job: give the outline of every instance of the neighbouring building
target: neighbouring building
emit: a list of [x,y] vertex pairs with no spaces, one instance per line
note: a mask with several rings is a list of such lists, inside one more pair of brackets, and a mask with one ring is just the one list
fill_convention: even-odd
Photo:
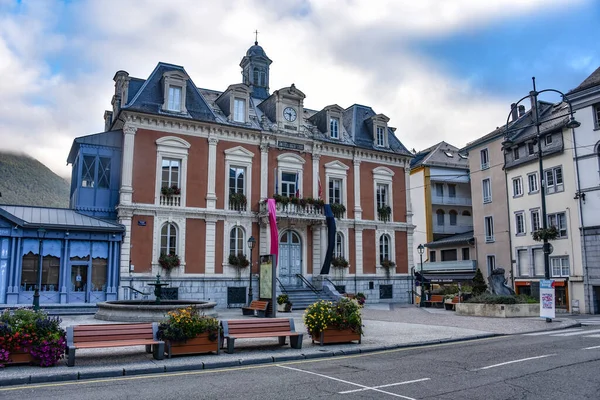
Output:
[[[584,289],[582,306],[587,312],[596,314],[600,313],[600,211],[600,146],[600,139],[598,134],[600,130],[600,68],[598,68],[576,88],[567,93],[568,98],[571,102],[577,119],[581,126],[573,130],[565,139],[568,147],[572,148],[572,155],[575,161],[576,183],[575,192],[571,191],[569,195],[574,196],[579,206],[579,230],[582,236],[582,247],[574,250],[583,252],[583,279]],[[573,212],[572,218],[578,217]]]
[[[172,287],[177,287],[179,298],[215,300],[220,308],[245,303],[250,273],[245,260],[252,261],[253,286],[257,288],[258,256],[270,253],[270,229],[265,199],[276,198],[279,245],[278,277],[280,288],[294,289],[319,276],[328,244],[325,217],[319,202],[342,205],[336,207],[338,214],[333,256],[346,258],[350,267],[333,271],[328,276],[339,288],[351,292],[363,291],[370,301],[408,302],[412,279],[408,267],[413,265],[412,214],[408,186],[411,154],[402,144],[395,129],[388,125],[390,119],[367,106],[355,104],[345,108],[333,104],[316,111],[305,106],[306,95],[293,84],[270,93],[270,59],[256,42],[241,60],[242,83],[233,84],[219,92],[196,86],[183,67],[160,62],[147,78],[134,78],[124,71],[116,72],[112,110],[104,112],[105,132],[75,139],[68,161],[73,167],[72,208],[81,212],[112,219],[126,227],[120,254],[120,284],[144,291],[157,274],[166,275]],[[160,256],[172,254],[177,261],[168,273],[159,262]],[[246,243],[251,236],[256,238],[257,245],[251,255]],[[380,266],[386,259],[396,264],[388,271]],[[119,298],[127,297],[122,289]]]
[[[508,214],[510,222],[511,246],[512,257],[515,261],[513,271],[515,291],[519,294],[526,294],[539,298],[539,281],[545,277],[545,268],[543,242],[534,240],[532,233],[542,228],[541,191],[545,197],[547,221],[547,227],[557,227],[558,237],[550,242],[554,250],[549,256],[550,277],[555,280],[556,305],[557,311],[570,311],[570,301],[576,299],[580,301],[580,311],[585,312],[583,308],[583,277],[580,236],[578,227],[577,202],[574,198],[576,192],[575,173],[572,148],[570,138],[572,131],[565,126],[570,121],[567,103],[554,104],[538,101],[539,136],[530,110],[521,117],[525,128],[511,127],[504,141],[504,151],[506,178],[508,189]],[[538,143],[541,147],[542,157],[542,167],[540,171]]]
[[[410,185],[411,200],[413,212],[413,222],[416,226],[411,250],[413,254],[415,273],[419,276],[422,268],[426,283],[446,283],[470,281],[473,277],[477,268],[474,247],[472,207],[468,157],[453,146],[443,141],[433,146],[417,153],[411,162]],[[419,245],[423,245],[426,249],[423,254],[424,262],[420,265]]]

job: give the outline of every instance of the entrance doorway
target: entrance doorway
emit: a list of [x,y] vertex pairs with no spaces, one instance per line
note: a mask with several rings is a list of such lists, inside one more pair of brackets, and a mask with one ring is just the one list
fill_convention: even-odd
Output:
[[88,263],[83,264],[73,263],[71,265],[71,271],[69,283],[69,303],[85,303],[89,302],[89,298],[87,294],[88,284]]
[[279,244],[279,258],[278,262],[279,278],[283,286],[301,286],[301,281],[296,275],[302,273],[302,246],[301,239],[297,232],[293,231],[286,231],[281,236]]

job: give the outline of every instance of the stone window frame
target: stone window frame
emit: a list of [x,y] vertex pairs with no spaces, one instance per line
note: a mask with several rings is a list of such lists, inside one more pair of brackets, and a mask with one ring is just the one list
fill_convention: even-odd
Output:
[[[486,215],[488,216],[484,216],[484,225],[485,243],[494,243],[495,241],[494,228],[494,219],[493,215]],[[488,220],[491,221],[491,229],[488,233]]]
[[[378,114],[372,117],[373,127],[373,133],[372,131],[373,139],[373,143],[375,147],[382,148],[389,148],[389,143],[387,131],[388,131],[388,126],[389,118],[383,114]],[[381,128],[383,131],[383,143],[380,144],[378,138],[378,128]]]
[[236,147],[228,149],[224,151],[225,157],[225,165],[226,183],[224,186],[224,208],[229,211],[229,194],[230,190],[229,185],[229,172],[231,166],[246,168],[246,173],[244,185],[244,194],[247,200],[247,210],[251,210],[250,201],[252,194],[252,162],[254,155],[254,153],[241,146],[236,146]]
[[[222,267],[229,266],[229,257],[231,249],[230,242],[230,237],[232,229],[239,226],[243,231],[244,235],[243,247],[245,256],[249,259],[249,250],[247,247],[247,240],[251,234],[253,226],[252,225],[252,220],[248,218],[242,218],[238,219],[228,219],[224,221],[223,239],[222,243],[223,255],[221,262]],[[233,267],[234,269],[228,272],[223,268],[223,273],[227,276],[233,276],[232,273],[237,270],[237,267]],[[219,261],[215,259],[215,264]]]
[[391,209],[391,213],[389,217],[389,222],[392,222],[394,220],[393,193],[393,178],[395,174],[392,170],[386,167],[380,166],[372,169],[373,179],[373,195],[374,220],[378,220],[377,189],[377,185],[382,184],[387,185],[388,189],[388,205]]
[[[380,255],[381,257],[380,248],[380,243],[383,236],[387,236],[389,239],[389,257],[388,259],[395,262],[396,258],[395,239],[395,231],[393,230],[382,229],[382,230],[376,229],[375,240],[376,258],[377,266],[380,266]],[[396,270],[396,267],[390,269],[390,273],[394,274]]]
[[[514,212],[515,220],[515,236],[525,236],[527,232],[525,213],[523,210],[518,211]],[[521,219],[522,227],[522,231],[519,231],[519,218]]]
[[[177,242],[176,246],[177,250],[177,254],[180,260],[181,267],[185,267],[185,254],[186,230],[186,220],[184,216],[174,216],[161,213],[163,212],[158,211],[158,215],[155,217],[153,235],[153,250],[152,265],[158,269],[153,272],[161,272],[158,262],[161,250],[161,238],[162,228],[166,223],[170,223],[174,224],[177,231]],[[182,269],[184,272],[185,268]]]
[[[528,188],[528,194],[535,194],[539,192],[539,184],[538,171],[527,174]],[[534,177],[535,179],[535,186],[536,186],[535,190],[532,190],[532,182],[531,178]]]
[[157,146],[156,155],[157,159],[156,166],[155,195],[155,205],[159,205],[160,201],[162,181],[162,162],[163,158],[169,158],[178,159],[181,161],[180,180],[180,195],[181,207],[185,207],[186,202],[187,170],[189,151],[191,144],[183,139],[172,136],[167,136],[157,139],[155,142]]
[[[187,81],[190,77],[182,71],[168,71],[163,74],[163,100],[162,111],[167,112],[174,113],[187,114],[186,101],[186,97]],[[178,87],[181,89],[180,110],[172,110],[168,108],[169,98],[169,89],[172,87]]]
[[342,183],[342,189],[341,198],[342,204],[348,208],[347,189],[347,178],[349,167],[339,161],[335,160],[324,165],[325,170],[326,190],[325,197],[326,203],[330,203],[329,192],[329,183],[330,179],[341,179]]
[[521,176],[517,176],[517,177],[512,178],[511,183],[512,181],[513,198],[522,197],[524,192],[523,184],[523,180]]
[[297,174],[298,178],[298,184],[296,189],[302,199],[303,195],[303,172],[306,161],[305,159],[298,155],[293,153],[282,153],[277,158],[277,184],[276,193],[282,193],[282,173],[288,173]]
[[[237,84],[229,87],[231,91],[229,107],[230,105],[229,121],[240,124],[245,124],[249,123],[250,99],[250,90],[248,86],[244,85]],[[235,99],[245,101],[244,120],[240,121],[235,120],[234,116],[235,112]]]

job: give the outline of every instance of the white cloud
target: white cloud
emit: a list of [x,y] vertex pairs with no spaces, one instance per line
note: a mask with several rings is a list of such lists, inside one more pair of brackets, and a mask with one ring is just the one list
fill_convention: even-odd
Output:
[[509,100],[490,97],[478,92],[469,81],[450,77],[433,62],[413,54],[406,45],[416,38],[446,35],[540,9],[573,5],[570,1],[554,1],[551,5],[541,0],[473,0],[400,2],[396,1],[257,1],[85,1],[70,3],[44,1],[20,8],[0,0],[0,10],[7,9],[0,18],[0,131],[0,141],[10,149],[26,151],[63,176],[71,172],[64,164],[74,137],[102,131],[104,110],[109,109],[114,85],[112,78],[118,69],[127,70],[132,76],[146,78],[159,61],[183,65],[198,86],[218,90],[241,81],[239,62],[254,40],[253,31],[259,29],[259,41],[271,59],[271,91],[293,83],[307,95],[305,106],[316,109],[335,103],[347,107],[355,103],[368,105],[391,118],[390,125],[398,127],[397,134],[406,147],[421,149],[443,139],[459,146],[492,129],[507,117]]

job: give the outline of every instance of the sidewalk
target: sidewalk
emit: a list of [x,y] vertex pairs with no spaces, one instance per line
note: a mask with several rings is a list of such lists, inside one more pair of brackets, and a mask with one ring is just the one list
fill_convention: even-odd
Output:
[[[144,346],[81,350],[77,352],[75,366],[67,367],[65,361],[61,361],[56,367],[42,368],[38,366],[9,366],[0,370],[0,386],[122,376],[204,369],[209,369],[354,354],[427,344],[441,343],[502,335],[519,334],[537,331],[562,329],[579,325],[577,319],[568,315],[561,315],[550,324],[539,318],[493,318],[458,316],[454,312],[431,308],[419,308],[409,305],[372,304],[363,309],[364,336],[361,344],[345,344],[321,346],[311,343],[311,339],[305,332],[302,349],[293,349],[288,345],[281,347],[277,345],[277,338],[236,340],[235,354],[225,353],[175,357],[171,359],[154,360],[151,354],[144,353]],[[97,320],[90,316],[63,316],[62,325],[109,323]],[[302,320],[302,311],[279,313],[278,317],[294,317],[297,331],[306,332]],[[240,309],[218,310],[218,319],[235,319],[242,318]]]

